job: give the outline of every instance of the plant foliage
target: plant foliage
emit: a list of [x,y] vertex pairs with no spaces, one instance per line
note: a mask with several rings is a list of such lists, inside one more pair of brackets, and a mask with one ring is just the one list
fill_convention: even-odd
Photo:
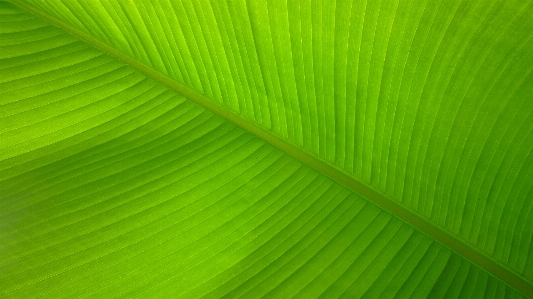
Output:
[[[533,39],[533,2],[501,0],[389,1],[178,1],[17,0],[0,3],[0,298],[140,297],[189,298],[203,297],[400,298],[520,298],[533,295]],[[391,208],[376,205],[363,189],[391,203]],[[361,191],[337,177],[361,184]]]

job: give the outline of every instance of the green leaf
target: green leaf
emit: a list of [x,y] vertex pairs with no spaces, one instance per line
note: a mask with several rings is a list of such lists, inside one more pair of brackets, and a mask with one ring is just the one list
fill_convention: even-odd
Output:
[[108,1],[16,0],[0,3],[0,296],[8,298],[140,297],[189,298],[205,297],[400,298],[493,298],[533,296],[533,102],[531,98],[533,90],[533,4],[529,1],[228,1]]

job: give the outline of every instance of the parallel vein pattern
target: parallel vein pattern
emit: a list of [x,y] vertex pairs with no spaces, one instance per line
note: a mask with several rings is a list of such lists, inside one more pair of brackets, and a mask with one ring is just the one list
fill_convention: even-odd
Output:
[[0,296],[8,298],[149,297],[157,298],[226,297],[302,297],[425,298],[483,297],[488,298],[522,298],[521,294],[459,256],[353,192],[231,123],[217,116],[119,61],[7,3],[0,2],[0,279]]
[[90,35],[202,94],[284,139],[312,153],[385,194],[532,281],[533,189],[533,73],[533,5],[531,1],[481,0],[418,1],[298,1],[101,1],[25,0],[24,2]]

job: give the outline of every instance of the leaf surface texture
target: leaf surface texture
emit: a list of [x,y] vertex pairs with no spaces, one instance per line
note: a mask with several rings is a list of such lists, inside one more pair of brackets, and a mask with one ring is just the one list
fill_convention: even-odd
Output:
[[123,61],[126,57],[205,97],[212,102],[372,188],[517,274],[530,284],[533,279],[532,239],[533,172],[532,29],[530,1],[450,1],[415,4],[409,1],[384,2],[274,1],[134,1],[23,1],[18,4],[43,13],[117,51],[118,58],[12,4],[0,1],[0,295],[7,297],[223,297],[383,297],[440,298],[471,297],[495,298],[524,296],[484,270],[339,183]]

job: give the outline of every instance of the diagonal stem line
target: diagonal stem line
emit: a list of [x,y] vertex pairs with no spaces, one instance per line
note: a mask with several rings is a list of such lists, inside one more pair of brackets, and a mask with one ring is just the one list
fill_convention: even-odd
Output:
[[392,200],[387,196],[330,164],[281,138],[232,112],[186,86],[179,83],[146,65],[87,34],[28,5],[19,0],[10,0],[8,1],[67,32],[129,65],[149,77],[169,87],[191,100],[251,133],[323,174],[342,184],[423,233],[457,253],[525,295],[533,298],[533,285],[521,275],[470,245],[443,230],[412,211]]

